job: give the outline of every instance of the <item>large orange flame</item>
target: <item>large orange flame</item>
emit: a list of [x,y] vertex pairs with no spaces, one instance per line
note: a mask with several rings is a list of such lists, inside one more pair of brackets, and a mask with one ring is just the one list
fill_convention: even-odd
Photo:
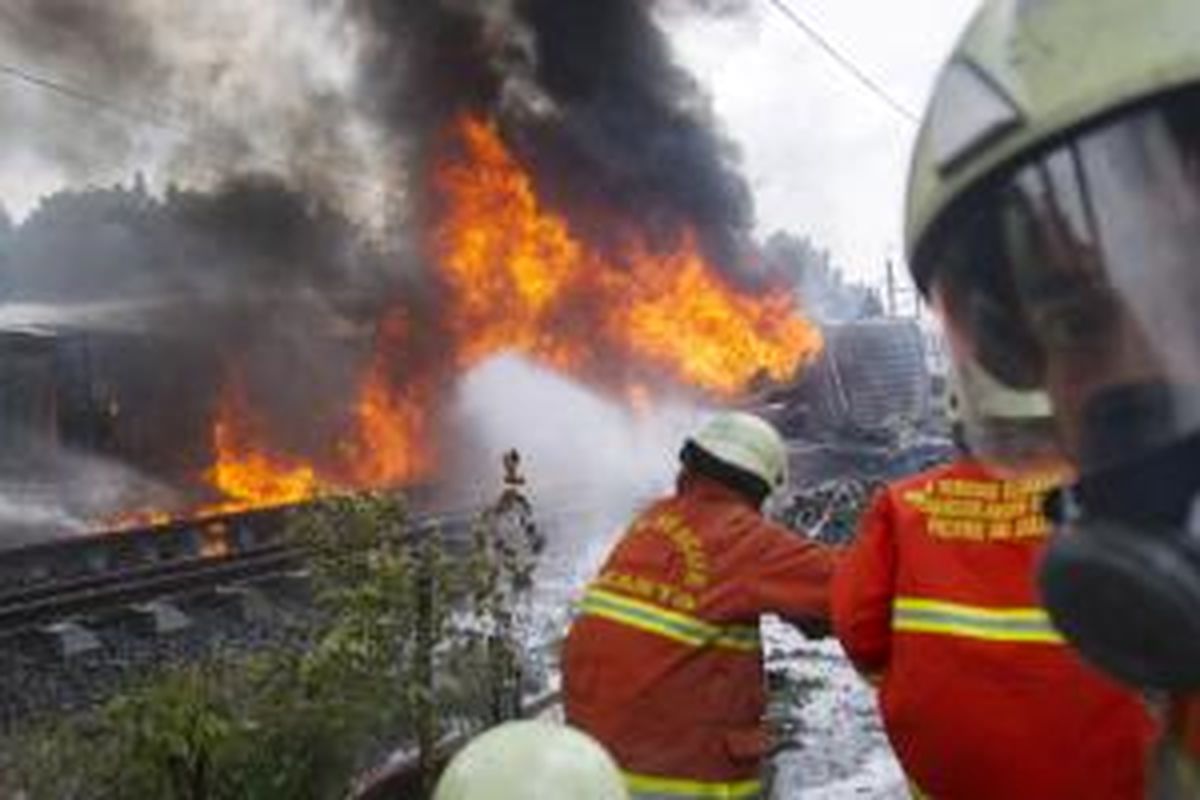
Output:
[[361,377],[350,426],[329,463],[315,463],[274,451],[261,437],[236,372],[226,386],[213,428],[214,462],[205,477],[227,500],[203,511],[219,513],[304,501],[325,488],[397,487],[429,476],[436,467],[436,415],[447,379],[498,353],[516,352],[587,380],[600,380],[639,409],[646,409],[661,378],[725,398],[736,396],[761,376],[785,381],[821,349],[820,333],[798,314],[788,289],[753,294],[731,286],[703,256],[694,231],[682,231],[673,252],[660,252],[632,219],[612,220],[620,257],[605,254],[575,234],[567,220],[540,202],[531,179],[490,123],[464,116],[448,131],[432,179],[438,207],[428,234],[428,251],[449,297],[441,335],[445,358],[430,366],[401,369],[416,337],[434,334],[415,330],[402,303],[386,316],[377,333],[373,353]]
[[227,382],[213,429],[214,463],[206,474],[207,481],[228,500],[200,510],[202,515],[232,513],[243,510],[291,504],[307,500],[328,489],[404,486],[428,474],[433,465],[433,454],[427,442],[426,409],[430,403],[429,383],[421,376],[397,386],[389,359],[402,347],[409,334],[406,315],[398,311],[388,316],[378,330],[374,352],[364,376],[352,420],[352,429],[338,447],[337,463],[320,465],[301,459],[271,453],[262,445],[240,376],[236,372]]
[[518,351],[562,370],[584,373],[602,368],[614,356],[716,394],[732,397],[762,373],[778,380],[787,379],[822,347],[818,330],[799,315],[787,289],[754,296],[730,286],[702,256],[694,232],[684,232],[675,252],[659,253],[630,221],[614,220],[624,245],[620,264],[573,235],[569,222],[540,203],[531,179],[504,144],[494,126],[472,118],[460,119],[434,178],[443,213],[432,234],[434,256],[454,297],[453,324],[462,368],[502,351]]
[[636,355],[672,371],[681,380],[729,397],[743,391],[761,374],[780,381],[790,378],[821,346],[820,334],[795,312],[793,299],[784,291],[755,298],[732,290],[706,266],[690,238],[682,252],[655,260],[639,259],[628,288],[629,301],[608,308],[608,333]]
[[315,469],[308,464],[270,455],[264,450],[251,429],[251,419],[240,382],[234,381],[225,387],[213,429],[213,447],[215,462],[206,474],[207,481],[228,500],[201,510],[202,515],[238,512],[247,509],[284,505],[310,499],[318,490],[319,482]]
[[515,350],[555,366],[566,370],[582,361],[589,349],[585,342],[556,330],[555,319],[567,312],[563,303],[579,285],[577,276],[593,271],[590,253],[571,237],[563,220],[542,212],[528,176],[522,172],[492,128],[467,118],[459,132],[466,153],[438,165],[434,181],[444,211],[432,235],[433,254],[453,295],[452,327],[458,343],[459,364],[465,369],[496,353]]
[[435,399],[430,375],[417,374],[398,381],[391,360],[401,353],[411,333],[407,317],[400,308],[385,319],[377,334],[373,355],[363,383],[355,413],[356,428],[350,441],[342,446],[348,463],[345,472],[354,487],[390,487],[408,484],[429,474],[433,470],[435,453],[429,439],[431,433],[427,418]]

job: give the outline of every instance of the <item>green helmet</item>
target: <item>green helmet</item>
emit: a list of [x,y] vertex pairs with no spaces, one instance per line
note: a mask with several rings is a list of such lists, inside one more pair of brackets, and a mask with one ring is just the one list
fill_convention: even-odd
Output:
[[434,800],[581,800],[629,800],[621,773],[604,748],[584,733],[563,725],[537,721],[519,721],[502,724],[477,737],[453,759],[440,779],[434,794]]
[[910,172],[906,217],[907,253],[919,287],[928,288],[931,263],[919,257],[925,237],[963,197],[1009,163],[1022,158],[1071,131],[1145,99],[1200,81],[1200,10],[1192,0],[991,0],[977,13],[939,77],[920,132]]
[[1043,601],[1058,629],[1090,660],[1131,684],[1178,691],[1200,691],[1200,310],[1200,3],[1193,0],[987,0],[940,77],[918,140],[908,192],[907,245],[914,278],[941,317],[955,364],[972,379],[964,384],[965,419],[984,419],[997,391],[1044,392],[1053,418],[1039,437],[1075,470],[1078,481],[1050,507],[1066,535],[1054,537],[1040,568]]
[[[1110,371],[1111,386],[1164,359],[1180,374],[1179,360],[1200,349],[1200,336],[1189,338],[1200,282],[1191,266],[1194,247],[1181,232],[1190,229],[1190,178],[1194,120],[1200,107],[1200,9],[1194,0],[988,0],[971,23],[938,80],[917,141],[908,190],[907,245],[913,279],[943,317],[952,355],[962,370],[995,379],[976,383],[982,392],[990,386],[1052,395],[1057,426],[1055,448],[1076,462],[1109,458],[1088,445],[1086,404],[1097,392],[1081,379],[1083,343],[1098,349],[1100,322],[1116,321],[1105,333],[1110,351],[1126,361],[1118,371],[1091,354],[1090,371]],[[1187,397],[1188,408],[1174,416],[1182,431],[1200,430],[1200,404]],[[988,398],[963,397],[964,407],[988,405]],[[1200,376],[1175,375],[1192,384],[1200,383]]]

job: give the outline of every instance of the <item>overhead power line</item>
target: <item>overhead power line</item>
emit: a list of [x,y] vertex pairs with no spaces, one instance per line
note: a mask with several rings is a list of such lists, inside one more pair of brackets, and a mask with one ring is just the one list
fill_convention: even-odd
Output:
[[852,76],[861,85],[903,118],[913,124],[920,124],[916,115],[896,99],[881,85],[856,64],[851,58],[842,52],[818,30],[808,22],[784,0],[769,0],[767,1],[796,28]]
[[137,111],[70,85],[57,79],[39,75],[15,65],[0,62],[0,74],[40,89],[69,99],[75,102],[85,104],[131,120],[178,132],[185,132],[181,125],[144,112]]
[[[155,113],[134,108],[112,99],[90,92],[56,77],[34,71],[18,65],[0,61],[0,76],[25,84],[76,104],[88,106],[134,123],[155,127],[178,135],[194,137],[200,144],[212,135],[197,129],[181,116],[160,111]],[[354,186],[382,192],[389,197],[396,193],[375,180],[346,173],[347,165],[329,158],[309,158],[310,162],[327,164],[337,173],[329,177],[335,182],[345,186]],[[267,156],[259,156],[265,164],[287,174],[291,172],[290,165],[287,161]]]

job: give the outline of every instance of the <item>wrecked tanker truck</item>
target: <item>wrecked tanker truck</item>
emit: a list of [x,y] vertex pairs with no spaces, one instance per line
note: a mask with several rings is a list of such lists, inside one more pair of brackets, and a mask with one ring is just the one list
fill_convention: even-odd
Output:
[[880,318],[826,326],[824,352],[795,383],[762,393],[751,409],[774,421],[790,444],[791,473],[797,489],[777,505],[776,516],[785,523],[827,542],[845,542],[853,533],[858,514],[878,484],[919,471],[953,454],[947,412],[948,385],[938,342],[911,319]]

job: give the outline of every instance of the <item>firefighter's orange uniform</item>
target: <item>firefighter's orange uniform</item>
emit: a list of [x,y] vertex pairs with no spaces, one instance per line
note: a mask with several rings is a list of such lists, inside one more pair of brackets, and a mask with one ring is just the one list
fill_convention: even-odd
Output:
[[768,522],[739,494],[700,475],[685,477],[676,496],[657,502],[635,520],[586,592],[564,648],[565,707],[568,721],[594,736],[611,751],[625,774],[633,798],[749,798],[760,796],[759,770],[766,744],[762,721],[765,705],[758,623],[760,614],[773,612],[798,621],[827,619],[833,552]]
[[1040,507],[1050,481],[1033,478],[1006,481],[991,477],[979,463],[965,459],[893,484],[878,494],[860,524],[857,538],[842,561],[833,583],[834,630],[857,669],[878,682],[881,709],[888,736],[906,772],[922,793],[938,800],[1002,800],[1142,798],[1154,728],[1141,700],[1081,662],[1051,625],[1034,592],[1035,568],[1049,529]]

